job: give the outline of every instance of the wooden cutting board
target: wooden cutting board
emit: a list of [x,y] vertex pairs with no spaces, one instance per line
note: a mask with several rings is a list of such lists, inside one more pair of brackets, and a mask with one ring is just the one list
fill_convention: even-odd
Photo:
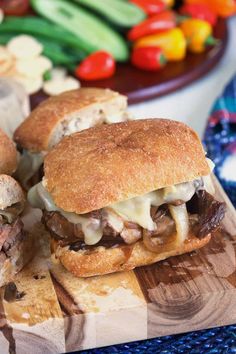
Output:
[[15,353],[53,354],[104,346],[131,341],[231,324],[236,322],[236,214],[235,210],[219,184],[214,177],[217,198],[226,202],[228,208],[223,227],[206,247],[190,254],[171,258],[154,265],[140,268],[133,271],[86,279],[76,279],[58,264],[50,261],[46,235],[41,225],[34,225],[35,235],[41,240],[37,255],[33,261],[17,276],[15,281],[19,291],[24,291],[25,295],[21,300],[10,303],[3,300],[4,288],[0,292],[0,354]]

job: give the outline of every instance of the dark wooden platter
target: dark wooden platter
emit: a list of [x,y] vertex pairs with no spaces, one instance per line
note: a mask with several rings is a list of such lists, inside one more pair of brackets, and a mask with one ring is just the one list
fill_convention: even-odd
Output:
[[[215,67],[224,54],[227,44],[228,37],[227,22],[223,19],[219,19],[214,31],[214,36],[220,40],[219,45],[210,48],[203,53],[199,54],[194,54],[188,53],[184,61],[168,63],[165,68],[157,72],[149,72],[140,70],[134,67],[130,64],[118,64],[116,73],[112,78],[104,80],[87,82],[85,81],[81,81],[81,87],[94,87],[109,88],[124,94],[128,96],[129,102],[130,104],[140,102],[167,94],[183,87],[202,77]],[[31,105],[33,109],[34,107],[48,96],[41,91],[31,97]]]

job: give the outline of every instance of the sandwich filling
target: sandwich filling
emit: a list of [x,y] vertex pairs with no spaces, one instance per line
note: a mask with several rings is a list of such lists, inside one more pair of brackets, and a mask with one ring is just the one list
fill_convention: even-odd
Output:
[[16,177],[21,183],[25,190],[28,190],[32,185],[36,184],[40,180],[41,180],[43,174],[40,173],[40,168],[43,164],[44,157],[45,153],[31,153],[31,152],[24,149],[21,155],[18,167],[15,175]]
[[110,205],[104,208],[79,215],[75,213],[65,211],[57,207],[42,182],[33,187],[28,194],[28,199],[32,206],[43,210],[43,222],[52,235],[62,247],[68,247],[73,251],[86,250],[92,250],[97,246],[114,247],[118,245],[131,245],[138,241],[142,240],[147,249],[154,252],[166,251],[174,249],[185,241],[190,232],[202,239],[218,227],[225,214],[225,205],[215,200],[211,193],[213,193],[213,187],[208,176],[201,179],[172,186],[153,191],[141,196]]
[[0,209],[0,271],[7,259],[11,258],[17,254],[20,245],[25,236],[23,229],[23,224],[19,216],[23,209],[23,203],[17,203],[3,210]]

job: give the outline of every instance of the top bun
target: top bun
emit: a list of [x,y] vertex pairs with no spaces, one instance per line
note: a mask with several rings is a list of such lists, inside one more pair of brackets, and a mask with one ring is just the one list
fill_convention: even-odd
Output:
[[[47,151],[59,142],[63,136],[82,129],[76,129],[77,124],[82,120],[87,120],[92,118],[94,121],[92,125],[98,124],[101,117],[105,117],[125,110],[127,106],[127,98],[120,94],[109,89],[91,88],[80,88],[82,89],[72,90],[49,98],[40,104],[16,130],[14,134],[14,139],[19,146],[32,152],[36,152]],[[73,131],[70,131],[70,124],[71,122]]]
[[17,152],[14,144],[6,134],[0,129],[0,174],[7,174],[11,175],[16,170],[17,164]]
[[105,207],[111,204],[144,194],[157,189],[176,184],[193,180],[210,173],[203,148],[197,134],[185,124],[171,120],[159,119],[145,119],[95,127],[64,138],[45,158],[45,187],[51,195],[56,205],[66,211],[81,214]]
[[25,201],[25,198],[24,193],[21,187],[17,181],[15,181],[15,179],[10,176],[2,174],[0,174],[0,209],[3,210],[12,205],[18,203]]

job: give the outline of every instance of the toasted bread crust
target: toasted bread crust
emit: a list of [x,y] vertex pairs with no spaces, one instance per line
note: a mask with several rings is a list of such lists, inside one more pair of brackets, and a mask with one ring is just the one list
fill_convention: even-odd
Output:
[[[14,140],[19,146],[32,152],[48,151],[50,147],[50,142],[57,127],[58,123],[67,119],[72,115],[79,113],[83,109],[94,104],[105,104],[110,101],[115,100],[119,97],[123,97],[126,103],[126,97],[118,94],[118,93],[108,89],[90,88],[82,88],[80,89],[68,91],[56,96],[51,97],[41,103],[17,129],[14,134]],[[114,106],[115,108],[115,101]]]
[[6,134],[0,129],[0,174],[7,174],[11,175],[16,169],[17,165],[17,152],[14,144]]
[[23,191],[21,187],[17,181],[13,178],[11,176],[5,175],[1,174],[3,175],[0,175],[0,209],[4,210],[6,208],[14,204],[25,201],[25,196]]
[[157,189],[176,184],[193,180],[210,173],[203,148],[197,134],[183,123],[161,119],[147,119],[99,126],[76,133],[63,139],[45,158],[45,184],[56,205],[66,211],[81,214],[102,208],[116,202],[123,201],[149,192]]
[[204,239],[199,239],[193,235],[189,235],[189,236],[185,243],[172,251],[158,253],[150,252],[144,245],[142,241],[136,242],[133,246],[127,245],[119,246],[112,248],[99,247],[93,252],[89,253],[86,251],[79,251],[77,252],[69,250],[68,247],[61,248],[56,240],[52,239],[51,243],[51,247],[56,256],[68,271],[69,271],[78,277],[87,277],[112,273],[115,272],[130,270],[140,266],[152,264],[170,257],[190,252],[206,245],[210,241],[211,235],[206,236]]

